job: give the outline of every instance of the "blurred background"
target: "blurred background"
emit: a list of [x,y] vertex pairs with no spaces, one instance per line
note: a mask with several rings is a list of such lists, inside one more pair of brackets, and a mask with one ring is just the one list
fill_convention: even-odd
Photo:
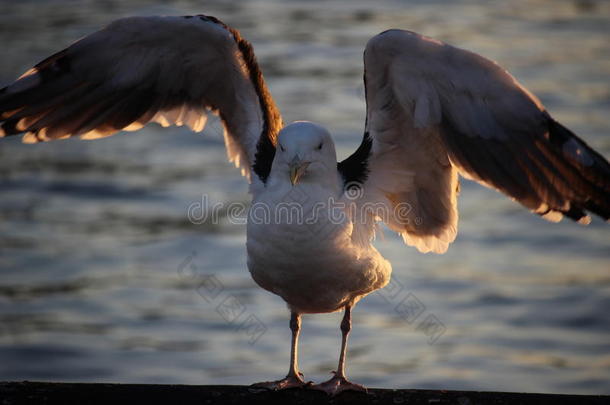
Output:
[[[255,286],[246,269],[245,226],[229,223],[220,209],[220,222],[189,223],[186,210],[205,196],[208,205],[249,201],[246,183],[226,160],[218,124],[212,124],[204,137],[180,128],[165,129],[152,125],[139,132],[96,141],[67,140],[49,144],[24,145],[16,138],[0,140],[0,380],[21,380],[209,384],[246,384],[284,376],[288,366],[289,343],[288,312],[281,299]],[[495,390],[610,394],[610,226],[595,218],[587,228],[570,222],[548,223],[500,195],[464,180],[460,200],[460,234],[446,255],[419,254],[388,231],[375,245],[394,265],[392,290],[370,295],[356,307],[348,360],[350,379],[373,387]],[[413,30],[496,59],[539,97],[553,115],[604,155],[610,157],[610,2],[589,0],[327,1],[139,1],[1,0],[0,5],[0,87],[7,84],[38,61],[117,18],[130,15],[212,14],[234,27],[253,43],[269,86],[287,122],[304,118],[329,127],[338,144],[339,158],[345,157],[359,145],[364,123],[362,52],[369,37],[391,27]],[[308,379],[325,380],[336,365],[340,341],[340,314],[305,315],[300,350],[302,370]],[[235,320],[219,309],[226,300],[239,303],[240,315]],[[432,335],[420,323],[428,318],[438,326]],[[403,299],[420,309],[405,314]],[[242,327],[246,318],[256,320],[255,329]],[[209,296],[211,279],[219,294]]]

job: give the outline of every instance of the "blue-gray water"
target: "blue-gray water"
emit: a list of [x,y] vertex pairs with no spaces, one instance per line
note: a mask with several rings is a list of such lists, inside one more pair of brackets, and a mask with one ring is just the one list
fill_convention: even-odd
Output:
[[[213,127],[208,136],[193,135],[186,130],[151,126],[137,133],[88,142],[75,140],[30,146],[13,139],[0,140],[0,380],[106,381],[144,383],[244,384],[283,376],[287,369],[289,344],[288,313],[282,300],[256,287],[246,271],[245,226],[226,222],[192,225],[187,219],[187,208],[205,195],[209,204],[249,201],[245,182],[225,159],[222,141]],[[394,264],[394,295],[374,293],[356,306],[348,363],[351,379],[372,386],[610,394],[610,227],[596,218],[588,228],[567,222],[549,224],[494,192],[464,180],[460,201],[460,234],[446,255],[422,255],[390,233],[375,244]],[[6,84],[36,62],[117,17],[136,14],[211,14],[240,29],[253,43],[271,89],[287,122],[303,118],[328,125],[338,142],[340,158],[348,155],[358,144],[364,121],[361,53],[368,38],[390,27],[414,30],[475,51],[498,61],[541,98],[553,115],[607,157],[610,153],[610,3],[590,0],[444,1],[170,1],[157,6],[143,1],[20,1],[0,1],[0,83]],[[301,366],[307,377],[319,381],[326,379],[338,356],[340,314],[305,316],[301,344]],[[424,310],[417,320],[403,319],[396,308],[406,296]],[[427,318],[442,323],[444,333],[432,345],[419,323]],[[218,307],[226,299],[239,303],[243,313],[232,324]],[[238,324],[249,317],[263,329],[239,329]],[[264,332],[254,344],[252,330]]]

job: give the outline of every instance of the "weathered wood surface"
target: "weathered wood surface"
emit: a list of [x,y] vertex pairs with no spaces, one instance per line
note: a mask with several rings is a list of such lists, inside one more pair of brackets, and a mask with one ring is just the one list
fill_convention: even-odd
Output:
[[227,385],[209,386],[118,384],[88,383],[0,382],[0,405],[34,404],[39,405],[60,404],[64,405],[131,404],[144,404],[148,405],[163,404],[198,404],[246,405],[323,404],[350,404],[355,405],[366,404],[383,405],[387,404],[424,405],[443,405],[447,404],[466,405],[509,405],[523,404],[548,405],[572,404],[576,405],[597,404],[610,404],[610,396],[598,396],[520,393],[399,389],[370,389],[368,393],[345,392],[332,399],[321,392],[309,390],[295,389],[277,392],[258,392],[245,386],[233,386]]

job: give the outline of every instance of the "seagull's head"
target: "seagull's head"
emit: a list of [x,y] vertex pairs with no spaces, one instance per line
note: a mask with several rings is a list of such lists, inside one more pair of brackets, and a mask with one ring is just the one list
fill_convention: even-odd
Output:
[[336,154],[333,141],[328,131],[320,125],[304,121],[297,121],[280,130],[273,167],[276,178],[284,179],[294,185],[307,182],[324,183],[336,176]]

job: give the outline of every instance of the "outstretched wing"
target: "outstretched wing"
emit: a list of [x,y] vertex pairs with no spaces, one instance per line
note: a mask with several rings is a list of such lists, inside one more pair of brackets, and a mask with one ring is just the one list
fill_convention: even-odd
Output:
[[500,191],[546,219],[557,222],[563,215],[582,223],[589,223],[587,211],[598,215],[607,221],[610,217],[610,166],[608,161],[548,114],[538,99],[524,88],[507,72],[495,63],[478,55],[408,31],[389,30],[371,39],[367,45],[364,58],[367,108],[367,121],[364,145],[367,141],[371,146],[365,160],[364,201],[382,203],[386,209],[386,216],[381,219],[392,229],[401,233],[406,243],[416,246],[421,252],[444,252],[456,236],[458,217],[456,203],[458,188],[457,172],[486,186]]
[[276,136],[282,125],[281,118],[267,89],[250,44],[237,32],[213,17],[201,16],[180,17],[135,17],[118,20],[43,61],[27,72],[15,82],[0,91],[0,137],[24,133],[23,141],[32,143],[76,136],[86,139],[105,137],[122,130],[133,131],[152,121],[163,125],[187,125],[197,132],[204,129],[208,112],[218,113],[223,123],[228,156],[249,179],[253,170],[264,183],[269,172],[275,151]]

